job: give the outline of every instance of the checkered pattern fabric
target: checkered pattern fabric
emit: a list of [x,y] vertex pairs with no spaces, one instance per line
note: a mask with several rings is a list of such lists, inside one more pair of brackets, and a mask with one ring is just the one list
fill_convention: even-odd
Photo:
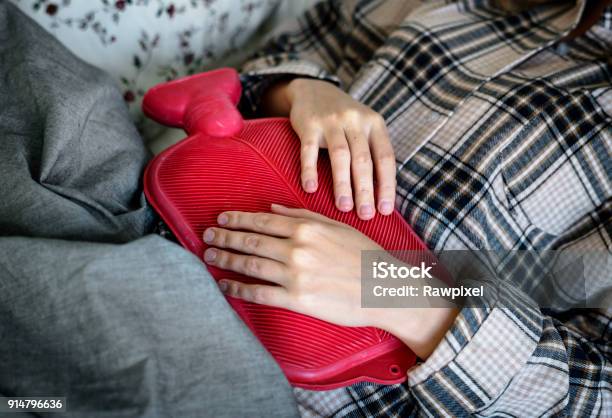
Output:
[[[322,2],[297,21],[289,24],[243,67],[244,97],[243,110],[256,112],[261,92],[272,82],[286,76],[314,77],[336,83],[357,99],[385,116],[397,159],[397,207],[430,248],[436,251],[453,249],[528,250],[535,252],[574,249],[610,251],[612,200],[612,70],[609,58],[612,54],[611,8],[585,36],[563,43],[563,37],[577,22],[586,3],[554,2],[513,15],[497,8],[489,1],[334,0]],[[519,288],[504,290],[498,299],[485,307],[464,308],[432,356],[411,370],[405,385],[383,386],[363,383],[329,392],[295,391],[303,416],[517,416],[612,416],[612,309],[542,310]],[[603,289],[610,292],[612,277],[606,277]]]

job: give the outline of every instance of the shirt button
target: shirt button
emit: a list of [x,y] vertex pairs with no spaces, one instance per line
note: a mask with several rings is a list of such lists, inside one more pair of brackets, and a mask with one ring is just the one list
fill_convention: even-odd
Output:
[[568,52],[569,49],[567,43],[563,42],[559,42],[556,47],[556,51],[559,55],[564,56],[566,56]]

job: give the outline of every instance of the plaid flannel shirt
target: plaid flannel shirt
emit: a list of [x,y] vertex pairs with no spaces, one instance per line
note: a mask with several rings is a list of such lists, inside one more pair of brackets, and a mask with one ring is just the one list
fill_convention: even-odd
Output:
[[[609,7],[600,21],[587,34],[567,43],[561,39],[577,22],[586,3],[555,3],[508,15],[487,1],[423,2],[412,0],[329,1],[320,3],[295,22],[291,22],[243,67],[243,109],[256,111],[263,90],[280,77],[301,76],[325,79],[338,85],[385,117],[397,160],[397,208],[433,251],[452,249],[599,249],[609,253],[611,247],[612,177],[611,151],[612,133],[612,11]],[[294,390],[303,416],[587,416],[612,417],[612,309],[572,309],[551,313],[522,296],[480,308],[464,308],[431,357],[410,370],[407,384],[386,386],[365,383],[326,392]],[[606,277],[605,284],[609,290],[612,277]]]

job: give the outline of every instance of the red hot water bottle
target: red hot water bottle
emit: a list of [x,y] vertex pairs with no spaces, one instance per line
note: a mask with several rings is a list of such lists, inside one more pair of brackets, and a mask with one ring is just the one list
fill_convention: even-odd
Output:
[[[335,209],[330,164],[326,155],[321,155],[318,162],[319,187],[317,193],[305,193],[300,184],[300,143],[288,120],[283,118],[243,120],[236,107],[242,89],[237,73],[230,69],[222,69],[161,84],[148,91],[143,102],[143,109],[148,116],[166,125],[185,128],[189,136],[155,157],[147,168],[144,180],[146,197],[184,247],[200,258],[207,247],[201,236],[207,227],[215,226],[218,214],[227,210],[269,212],[272,203],[309,209],[354,227],[388,250],[426,250],[425,246],[397,211],[389,216],[378,215],[371,221],[361,221],[354,212],[343,213]],[[371,327],[342,327],[307,316],[282,309],[249,303],[228,297],[230,304],[275,359],[293,385],[309,389],[326,390],[364,381],[393,385],[405,380],[408,369],[415,364],[416,357],[401,341],[384,331]],[[255,280],[239,274],[209,266],[214,279]]]

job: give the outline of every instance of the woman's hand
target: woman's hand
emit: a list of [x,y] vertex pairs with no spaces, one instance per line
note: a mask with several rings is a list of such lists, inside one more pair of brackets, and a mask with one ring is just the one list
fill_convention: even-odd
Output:
[[358,231],[348,226],[304,209],[291,209],[273,204],[271,213],[227,212],[220,214],[218,218],[219,228],[207,228],[203,240],[212,247],[205,251],[204,260],[208,264],[268,281],[277,285],[249,284],[228,280],[221,280],[218,285],[225,294],[252,302],[280,307],[345,326],[375,326],[386,330],[400,338],[422,358],[426,358],[436,346],[452,322],[457,312],[451,310],[428,308],[416,309],[361,309],[361,252],[365,250],[383,250],[380,246]]
[[[292,126],[301,140],[301,183],[306,192],[316,192],[318,185],[316,166],[320,147],[328,149],[331,162],[336,206],[342,211],[349,211],[356,207],[358,216],[362,219],[367,220],[373,217],[377,208],[380,213],[387,215],[391,213],[394,207],[396,166],[394,153],[389,140],[384,120],[380,115],[368,107],[360,103],[329,82],[312,79],[297,78],[290,81],[276,85],[269,90],[262,101],[267,114],[289,116]],[[374,177],[377,183],[374,191]]]
[[[204,234],[204,241],[213,247],[206,250],[204,260],[209,264],[274,283],[280,286],[257,285],[223,280],[219,283],[224,293],[252,302],[285,308],[342,325],[353,326],[367,326],[369,322],[360,307],[361,250],[381,250],[380,246],[355,229],[310,211],[273,205],[273,213],[225,212],[218,217],[220,228],[208,228]],[[237,254],[221,249],[230,249],[244,254]]]

